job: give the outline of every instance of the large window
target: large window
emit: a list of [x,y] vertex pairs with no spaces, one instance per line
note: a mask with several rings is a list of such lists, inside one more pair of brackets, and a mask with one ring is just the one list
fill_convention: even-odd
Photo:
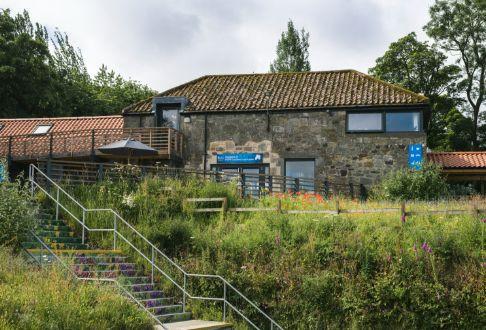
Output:
[[314,159],[286,159],[285,162],[285,176],[296,178],[308,178],[313,179],[315,174],[314,172],[315,168],[315,163]]
[[350,131],[362,132],[369,131],[383,131],[383,126],[382,113],[349,113],[348,115],[347,130]]
[[418,132],[420,129],[420,112],[386,112],[386,132]]
[[368,132],[421,132],[421,113],[417,111],[411,111],[407,112],[401,111],[383,111],[381,112],[367,112],[369,113],[361,112],[347,112],[347,119],[346,128],[347,132],[355,132],[359,133]]

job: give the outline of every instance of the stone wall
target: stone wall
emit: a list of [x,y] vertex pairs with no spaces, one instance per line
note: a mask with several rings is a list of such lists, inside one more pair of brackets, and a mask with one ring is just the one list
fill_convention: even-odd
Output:
[[204,115],[200,114],[192,115],[182,123],[182,130],[185,136],[185,167],[203,169],[204,153],[207,153],[206,169],[216,162],[216,154],[227,152],[253,152],[264,153],[264,163],[270,164],[270,175],[283,175],[284,163],[285,158],[314,158],[316,178],[328,179],[332,182],[362,184],[369,186],[377,182],[387,173],[397,168],[407,166],[407,145],[414,143],[425,144],[425,133],[393,133],[353,134],[345,132],[345,111],[313,111],[311,112],[298,112],[270,113],[270,132],[267,132],[267,121],[265,113],[248,113],[208,114],[208,142],[207,151],[204,145]]

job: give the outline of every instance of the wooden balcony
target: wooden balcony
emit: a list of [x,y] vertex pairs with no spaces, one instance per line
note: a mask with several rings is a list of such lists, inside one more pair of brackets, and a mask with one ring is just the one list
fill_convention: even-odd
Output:
[[139,141],[157,150],[159,154],[149,158],[168,159],[175,160],[182,159],[183,143],[183,134],[172,128],[160,127],[162,128],[131,128],[109,129],[98,129],[78,131],[62,132],[55,132],[42,135],[24,135],[4,137],[0,137],[0,157],[4,157],[16,161],[23,161],[47,158],[64,158],[85,157],[94,155],[103,156],[97,149],[102,146],[126,138],[131,138]]

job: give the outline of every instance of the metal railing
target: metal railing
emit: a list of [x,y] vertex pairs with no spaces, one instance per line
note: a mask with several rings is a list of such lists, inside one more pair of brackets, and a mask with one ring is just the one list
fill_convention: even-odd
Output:
[[[86,233],[109,232],[113,233],[113,250],[120,246],[120,239],[124,244],[149,265],[151,273],[151,280],[153,284],[156,273],[174,286],[182,295],[183,312],[186,311],[187,299],[218,302],[223,304],[222,320],[226,321],[229,309],[236,313],[255,329],[262,329],[241,310],[230,301],[230,297],[236,297],[242,301],[257,315],[262,319],[269,329],[283,329],[282,327],[224,278],[218,275],[201,274],[189,273],[161,251],[116,212],[112,209],[89,209],[85,207],[32,163],[29,168],[29,177],[31,193],[33,196],[37,188],[56,204],[56,220],[58,220],[60,209],[64,210],[81,228],[82,243],[86,242]],[[223,289],[222,295],[218,297],[211,297],[192,294],[189,290],[189,282],[192,279],[217,281]],[[91,228],[87,223],[87,216],[94,213],[102,216],[108,214],[113,223],[111,228]],[[80,210],[81,217],[77,216],[75,210],[71,210],[61,202],[63,198]],[[176,275],[169,274],[169,270],[159,267],[161,261],[168,264],[175,270]],[[142,247],[136,246],[137,241],[144,243],[150,252],[144,252]],[[133,235],[134,239],[130,239],[129,235]]]
[[77,280],[83,281],[106,282],[114,285],[126,296],[133,302],[135,303],[147,313],[148,313],[153,320],[161,326],[165,330],[169,330],[162,322],[141,303],[120,283],[116,279],[106,278],[94,278],[84,277],[78,276],[64,260],[55,254],[49,246],[39,237],[32,231],[29,232],[35,240],[40,244],[41,253],[38,260],[32,253],[30,253],[26,248],[25,252],[37,263],[42,267],[43,267],[47,264],[42,261],[44,254],[44,250],[54,257],[59,264],[68,271],[71,276]]
[[363,185],[352,181],[344,181],[334,182],[327,179],[305,178],[264,174],[254,174],[228,171],[222,172],[198,170],[183,168],[174,168],[159,166],[124,166],[120,164],[65,161],[58,160],[49,162],[39,162],[39,166],[44,167],[52,180],[59,182],[70,182],[76,184],[93,183],[107,179],[116,179],[120,174],[132,176],[135,180],[147,175],[152,175],[161,177],[180,178],[192,176],[200,179],[223,183],[236,183],[242,196],[258,197],[263,195],[275,193],[289,193],[308,192],[315,193],[325,196],[335,196],[341,194],[353,198],[366,199],[368,194],[367,188]]
[[100,129],[84,130],[64,132],[56,132],[39,135],[21,135],[4,137],[0,137],[0,156],[5,157],[11,160],[22,160],[59,157],[90,156],[96,154],[96,149],[104,145],[126,138],[131,138],[141,142],[159,151],[159,154],[171,158],[181,158],[183,150],[183,134],[173,128],[161,127],[157,128],[134,128]]

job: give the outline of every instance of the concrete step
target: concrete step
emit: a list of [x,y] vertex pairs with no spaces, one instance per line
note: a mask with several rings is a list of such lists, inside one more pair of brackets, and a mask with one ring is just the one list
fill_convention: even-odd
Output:
[[[231,323],[221,322],[210,321],[198,320],[190,320],[188,321],[183,321],[164,324],[165,329],[170,330],[228,330],[232,329]],[[159,326],[155,326],[155,329],[162,330],[162,326],[158,325]]]
[[163,323],[169,323],[181,321],[187,321],[191,319],[192,317],[192,313],[190,312],[179,312],[175,313],[170,313],[157,316],[158,319]]
[[[55,250],[70,250],[74,251],[79,250],[87,250],[88,248],[89,247],[85,244],[75,243],[51,243],[45,242],[45,243],[50,249]],[[40,249],[41,244],[38,242],[22,242],[22,247],[29,250]]]
[[162,305],[151,307],[147,307],[148,310],[153,314],[159,316],[170,314],[175,314],[182,313],[183,309],[183,305],[181,304],[173,304],[171,305]]

